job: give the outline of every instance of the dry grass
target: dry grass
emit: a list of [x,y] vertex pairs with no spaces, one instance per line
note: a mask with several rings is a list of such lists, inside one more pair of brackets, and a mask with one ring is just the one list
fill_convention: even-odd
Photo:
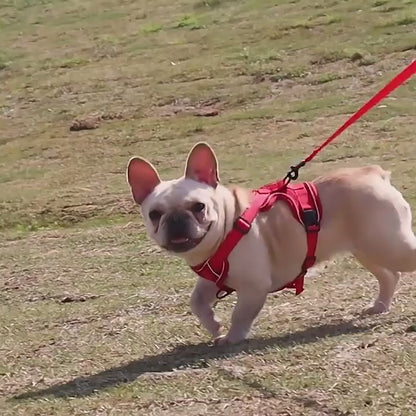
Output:
[[[414,274],[404,277],[392,313],[381,317],[363,317],[358,313],[373,297],[377,282],[350,259],[338,258],[307,283],[305,294],[296,298],[288,293],[270,297],[247,344],[224,350],[211,348],[207,336],[189,313],[188,300],[194,277],[180,261],[166,256],[148,241],[125,183],[124,172],[127,159],[136,153],[152,160],[166,178],[181,173],[186,152],[197,140],[209,140],[220,155],[223,181],[256,186],[283,175],[291,163],[298,161],[415,56],[415,7],[413,1],[304,0],[270,1],[123,0],[61,1],[5,0],[0,7],[0,83],[1,136],[0,141],[0,413],[4,415],[299,415],[413,415],[416,411],[414,381],[416,376]],[[304,180],[336,166],[379,163],[393,172],[393,180],[416,210],[414,121],[416,80],[412,80],[347,132],[302,173]],[[233,297],[216,306],[226,323],[234,302]],[[93,120],[95,129],[71,131],[74,120]]]

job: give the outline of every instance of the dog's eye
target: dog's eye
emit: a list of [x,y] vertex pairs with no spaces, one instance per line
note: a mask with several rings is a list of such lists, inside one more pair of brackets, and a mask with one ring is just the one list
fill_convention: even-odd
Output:
[[202,202],[198,202],[196,203],[192,206],[192,210],[194,213],[198,213],[203,211],[205,207],[205,204],[201,203]]
[[153,221],[157,221],[161,219],[162,213],[160,211],[156,210],[153,210],[149,212],[149,218]]

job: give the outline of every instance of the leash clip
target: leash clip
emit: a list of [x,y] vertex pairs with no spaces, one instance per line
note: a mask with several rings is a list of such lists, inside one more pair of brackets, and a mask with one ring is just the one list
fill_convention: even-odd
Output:
[[288,180],[289,183],[292,180],[297,180],[299,176],[299,169],[306,165],[306,161],[304,160],[297,164],[298,165],[291,166],[289,172],[288,171],[285,177],[285,180]]

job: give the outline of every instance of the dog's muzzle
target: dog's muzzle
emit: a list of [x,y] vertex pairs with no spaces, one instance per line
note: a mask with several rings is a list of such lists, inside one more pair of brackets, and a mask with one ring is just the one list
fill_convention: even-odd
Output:
[[200,241],[200,239],[196,240],[191,236],[192,232],[192,220],[190,214],[185,212],[172,212],[166,220],[167,240],[166,248],[171,251],[176,252],[185,252],[191,249],[197,245]]

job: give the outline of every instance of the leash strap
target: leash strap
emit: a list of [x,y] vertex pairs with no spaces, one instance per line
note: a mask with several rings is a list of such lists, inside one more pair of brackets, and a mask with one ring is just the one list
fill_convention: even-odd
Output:
[[358,120],[371,109],[375,106],[397,88],[404,83],[416,73],[416,60],[415,60],[410,64],[374,96],[368,101],[325,141],[313,150],[313,152],[297,165],[291,166],[291,170],[287,174],[285,178],[288,181],[297,179],[299,174],[299,169],[316,157],[317,154],[350,126]]

